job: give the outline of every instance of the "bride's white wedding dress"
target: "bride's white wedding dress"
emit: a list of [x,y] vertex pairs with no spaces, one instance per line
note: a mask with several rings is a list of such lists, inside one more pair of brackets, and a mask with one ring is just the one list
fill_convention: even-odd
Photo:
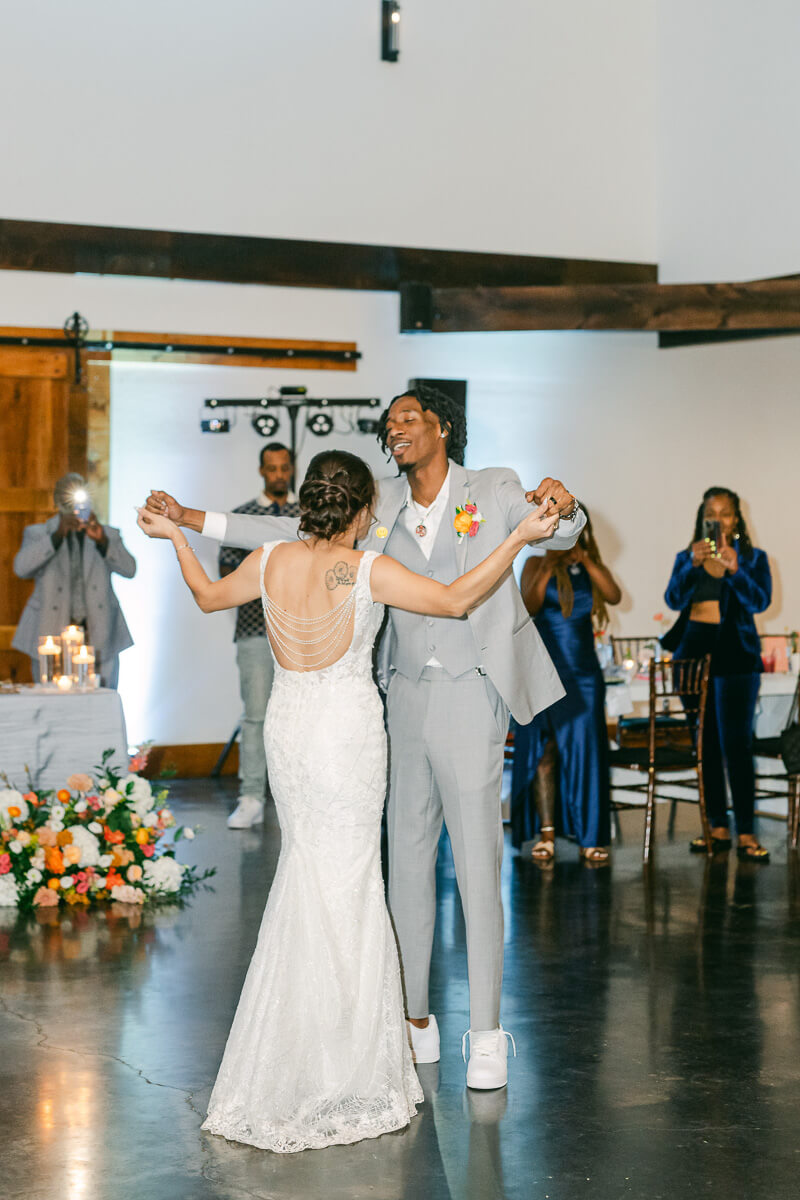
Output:
[[[382,704],[372,677],[372,647],[383,617],[383,606],[372,602],[369,579],[374,553],[363,554],[353,589],[353,635],[348,651],[329,667],[298,672],[275,665],[275,677],[265,724],[265,741],[272,790],[282,833],[282,849],[255,949],[202,1128],[230,1139],[278,1152],[291,1152],[372,1138],[407,1125],[423,1098],[407,1042],[397,949],[386,906],[380,863],[380,825],[386,787],[386,742]],[[262,598],[266,612],[271,603],[264,588],[264,570],[275,543],[266,544],[261,562]]]

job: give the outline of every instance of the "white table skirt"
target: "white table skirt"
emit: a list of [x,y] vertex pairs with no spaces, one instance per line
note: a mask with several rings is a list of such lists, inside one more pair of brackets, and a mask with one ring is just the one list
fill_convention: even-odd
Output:
[[124,714],[118,691],[103,689],[82,693],[61,693],[28,686],[17,693],[0,695],[0,769],[18,789],[27,790],[26,765],[35,787],[48,789],[64,787],[68,776],[76,772],[92,772],[106,749],[114,750],[112,764],[118,768],[127,768],[128,758]]
[[[762,673],[754,730],[757,737],[773,737],[778,735],[786,725],[798,679],[797,674],[791,673]],[[633,714],[646,715],[649,692],[648,679],[635,678],[629,683],[608,685],[606,691],[606,711],[609,718]]]

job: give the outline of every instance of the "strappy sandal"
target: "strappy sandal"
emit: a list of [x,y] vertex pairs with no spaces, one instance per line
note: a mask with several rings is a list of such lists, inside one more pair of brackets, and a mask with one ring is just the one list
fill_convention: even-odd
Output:
[[755,861],[764,863],[768,863],[770,859],[770,852],[763,846],[759,844],[739,844],[737,847],[737,856],[740,861]]
[[[551,862],[555,856],[555,841],[542,838],[532,847],[530,852],[531,858],[536,861],[544,863]],[[554,833],[554,826],[541,826],[540,831],[542,834],[547,833]]]
[[608,849],[604,847],[581,847],[578,854],[585,864],[595,866],[606,866],[610,864],[610,854]]
[[[711,836],[712,849],[712,853],[716,853],[730,850],[732,843],[732,838],[729,836],[724,838],[720,837]],[[704,837],[700,836],[692,840],[689,845],[690,853],[705,854],[707,849],[706,841]]]

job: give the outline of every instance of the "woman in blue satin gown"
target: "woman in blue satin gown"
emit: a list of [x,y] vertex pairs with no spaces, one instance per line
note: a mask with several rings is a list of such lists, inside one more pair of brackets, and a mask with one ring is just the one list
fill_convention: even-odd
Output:
[[584,862],[599,866],[609,862],[610,822],[610,793],[604,681],[595,650],[594,631],[608,625],[607,605],[618,604],[622,592],[601,559],[587,511],[587,525],[573,550],[529,558],[522,572],[521,592],[566,690],[564,697],[525,726],[514,724],[514,754],[511,810],[512,842],[517,848],[538,834],[531,857],[546,863],[554,857],[556,832],[576,839]]

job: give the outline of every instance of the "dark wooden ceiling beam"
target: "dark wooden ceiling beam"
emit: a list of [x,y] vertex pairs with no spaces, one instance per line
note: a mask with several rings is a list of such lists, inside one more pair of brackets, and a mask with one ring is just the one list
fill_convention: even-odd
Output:
[[0,269],[69,273],[116,274],[248,284],[391,291],[412,280],[446,287],[644,282],[658,278],[655,264],[501,254],[177,232],[11,220],[0,220]]
[[693,284],[620,284],[549,287],[401,288],[401,329],[405,331],[459,332],[488,331],[570,330],[678,332],[685,331],[790,331],[800,328],[800,280],[790,278],[742,283]]

